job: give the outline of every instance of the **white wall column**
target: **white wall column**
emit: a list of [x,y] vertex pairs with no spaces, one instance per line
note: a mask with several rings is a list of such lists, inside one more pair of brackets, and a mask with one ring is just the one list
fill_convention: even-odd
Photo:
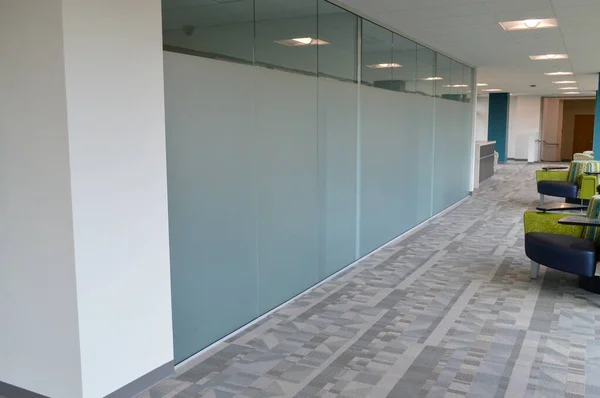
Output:
[[0,137],[0,263],[0,394],[20,389],[51,397],[83,398],[130,396],[173,372],[173,365],[165,147],[161,22],[161,1],[155,0],[84,2],[77,0],[4,0],[0,1]]
[[539,143],[534,142],[541,137],[541,115],[542,99],[538,96],[512,96],[510,104],[508,144],[508,158],[518,160],[522,160],[539,161]]

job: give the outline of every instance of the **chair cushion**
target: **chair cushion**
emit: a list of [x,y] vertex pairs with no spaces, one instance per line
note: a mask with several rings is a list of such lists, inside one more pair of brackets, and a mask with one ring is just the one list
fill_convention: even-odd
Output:
[[525,250],[527,257],[536,262],[551,268],[583,276],[590,277],[594,276],[596,268],[596,248],[592,241],[571,236],[539,232],[530,232],[525,235]]
[[577,198],[578,185],[576,183],[563,181],[538,181],[537,185],[538,189],[538,193],[551,196],[567,198]]

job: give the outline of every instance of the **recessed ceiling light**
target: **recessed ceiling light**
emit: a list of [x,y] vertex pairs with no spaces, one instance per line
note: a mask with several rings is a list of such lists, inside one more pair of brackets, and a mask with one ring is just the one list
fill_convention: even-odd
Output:
[[525,20],[524,23],[528,28],[534,28],[538,26],[540,24],[541,20],[539,19],[528,19],[530,20]]
[[450,88],[466,88],[470,87],[466,84],[455,84],[453,85],[444,85],[441,87]]
[[580,92],[578,91],[574,91],[570,92],[565,92],[561,94],[564,94],[573,95],[580,94]]
[[425,78],[421,78],[418,80],[431,81],[435,81],[444,80],[443,77],[427,77]]
[[477,83],[478,88],[479,87],[484,87],[489,85],[486,83]]
[[576,90],[579,88],[577,87],[559,87],[559,90]]
[[553,84],[574,84],[578,82],[575,81],[566,80],[562,81],[553,81]]
[[501,89],[494,88],[490,89],[485,89],[481,91],[488,92],[500,92],[504,91]]
[[538,29],[549,28],[553,28],[558,26],[557,20],[553,18],[546,19],[531,19],[525,20],[513,21],[499,22],[505,31],[524,30]]
[[277,41],[274,42],[281,44],[291,47],[299,46],[320,45],[325,45],[329,44],[328,42],[310,37],[304,37],[300,38],[295,38]]
[[545,75],[550,76],[560,76],[569,75],[573,75],[573,72],[546,72]]
[[533,55],[529,56],[531,60],[551,60],[564,59],[568,59],[568,55],[566,54],[545,54],[543,55]]
[[379,64],[365,65],[369,68],[379,69],[394,68],[398,68],[402,67],[402,65],[395,63],[381,63]]

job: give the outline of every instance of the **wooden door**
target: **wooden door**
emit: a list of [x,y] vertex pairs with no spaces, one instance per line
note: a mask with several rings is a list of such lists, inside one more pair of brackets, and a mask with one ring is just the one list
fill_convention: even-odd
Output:
[[573,144],[573,153],[581,153],[585,151],[591,151],[593,146],[594,119],[594,115],[575,115],[574,129]]

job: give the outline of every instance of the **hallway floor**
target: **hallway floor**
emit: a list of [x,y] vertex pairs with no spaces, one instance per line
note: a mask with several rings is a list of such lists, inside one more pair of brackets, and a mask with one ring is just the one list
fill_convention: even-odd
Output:
[[143,398],[192,397],[552,397],[600,396],[600,330],[600,297],[578,289],[575,276],[542,267],[540,279],[529,280],[529,261],[524,254],[522,216],[524,210],[537,204],[534,175],[535,166],[515,163],[500,167],[496,175],[460,206],[431,222],[399,242],[389,246],[269,316],[259,323],[214,348],[208,353],[179,369],[176,378],[164,382],[146,394]]

